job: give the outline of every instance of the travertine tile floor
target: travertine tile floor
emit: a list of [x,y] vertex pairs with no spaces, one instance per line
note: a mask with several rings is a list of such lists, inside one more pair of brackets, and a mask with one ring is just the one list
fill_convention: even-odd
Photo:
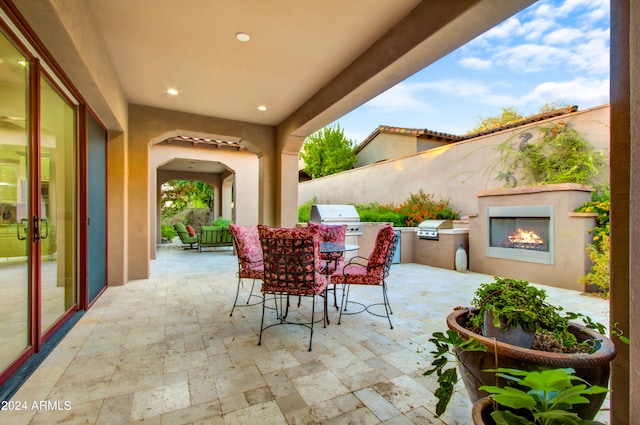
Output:
[[[236,258],[231,251],[204,252],[186,251],[170,245],[161,247],[152,265],[151,278],[108,289],[14,396],[12,401],[26,401],[26,411],[0,411],[0,424],[123,424],[132,423],[165,424],[470,424],[470,404],[462,384],[443,418],[433,417],[435,378],[422,376],[431,363],[429,337],[434,330],[444,330],[445,317],[455,305],[468,305],[476,284],[491,280],[491,276],[474,273],[463,273],[414,264],[394,264],[388,281],[394,329],[390,329],[386,320],[366,313],[345,317],[338,326],[336,309],[330,310],[331,326],[315,328],[312,352],[307,351],[309,330],[299,326],[276,326],[265,331],[262,347],[257,345],[261,313],[261,306],[241,308],[228,317],[236,287]],[[547,288],[552,302],[562,303],[567,309],[587,313],[597,320],[606,321],[609,302],[572,291]],[[354,288],[352,298],[366,301],[377,301],[381,296],[379,288]],[[293,314],[310,312],[311,299],[304,299],[299,309],[294,303]],[[597,419],[608,422],[608,413],[605,409]],[[266,320],[275,320],[273,311],[268,311]]]

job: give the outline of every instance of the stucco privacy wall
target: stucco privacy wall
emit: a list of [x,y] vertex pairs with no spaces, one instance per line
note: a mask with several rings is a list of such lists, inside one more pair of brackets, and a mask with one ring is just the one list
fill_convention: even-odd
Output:
[[[398,158],[354,169],[344,172],[300,183],[298,195],[299,205],[315,197],[318,203],[354,204],[372,202],[399,204],[407,199],[411,193],[416,193],[421,189],[426,193],[433,193],[436,198],[449,199],[452,207],[460,211],[462,216],[478,212],[476,194],[481,191],[504,186],[504,182],[496,179],[500,169],[499,153],[496,148],[499,144],[524,132],[531,131],[534,135],[531,143],[537,139],[536,127],[547,126],[553,122],[563,122],[574,128],[588,141],[608,158],[609,130],[609,106],[605,105],[537,123],[528,124],[509,130],[472,139]],[[608,169],[604,166],[600,178],[604,182],[608,181]]]
[[[261,163],[260,172],[275,173],[274,148],[275,144],[273,127],[246,123],[166,110],[138,105],[129,105],[129,181],[128,199],[129,203],[129,230],[128,234],[129,262],[129,279],[140,279],[147,278],[150,272],[151,244],[155,242],[152,216],[155,217],[155,187],[150,185],[151,142],[161,135],[181,129],[196,132],[219,135],[242,139],[242,143]],[[274,211],[274,205],[257,204],[257,212]],[[170,160],[165,154],[158,164]],[[271,189],[263,187],[257,187],[258,192]],[[241,166],[242,162],[234,161],[234,165]],[[242,186],[247,184],[242,176]],[[237,152],[241,158],[245,153]],[[255,175],[252,181],[255,183]]]

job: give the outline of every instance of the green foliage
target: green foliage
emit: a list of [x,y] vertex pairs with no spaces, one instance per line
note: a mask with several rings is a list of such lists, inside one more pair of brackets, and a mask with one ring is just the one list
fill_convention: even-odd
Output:
[[406,217],[396,211],[396,207],[392,204],[386,204],[384,205],[376,203],[369,203],[367,204],[362,204],[356,205],[356,209],[362,222],[389,222],[396,226],[400,227],[405,226],[406,221]]
[[213,210],[213,190],[211,186],[201,181],[181,180],[171,180],[161,186],[161,216],[163,220],[168,219],[182,212],[188,208],[209,208],[210,215]]
[[592,243],[586,247],[587,254],[592,264],[591,271],[579,280],[582,283],[596,285],[602,295],[608,297],[610,289],[610,271],[609,267],[610,259],[610,238],[609,240],[610,228],[609,220],[610,214],[610,195],[608,187],[600,190],[592,192],[591,201],[587,202],[575,210],[579,212],[597,213],[596,222],[596,226],[588,231],[592,234]]
[[299,206],[298,209],[298,222],[301,223],[305,223],[309,221],[310,219],[310,213],[312,205],[318,203],[316,197],[313,197],[313,198]]
[[231,223],[231,220],[225,219],[221,217],[218,217],[218,218],[210,224],[213,226],[219,226],[224,228],[228,228],[230,223]]
[[174,227],[170,225],[161,225],[161,236],[166,238],[170,241],[174,239],[177,235],[177,233]]
[[[569,368],[553,369],[538,371],[526,371],[515,369],[499,368],[492,371],[498,376],[515,383],[527,391],[511,386],[500,387],[496,386],[482,386],[478,389],[491,393],[493,399],[502,409],[494,411],[491,415],[497,425],[510,424],[552,425],[571,424],[601,424],[598,422],[583,420],[575,413],[570,411],[573,406],[590,402],[586,395],[606,393],[608,389],[598,386],[592,386],[586,381],[575,375],[575,370]],[[529,413],[523,416],[513,410],[523,409]]]
[[[362,222],[389,222],[398,227],[402,227],[407,226],[411,227],[416,226],[421,222],[428,219],[458,219],[459,213],[451,208],[448,200],[440,200],[436,201],[433,194],[425,194],[421,189],[418,194],[412,194],[404,202],[397,206],[393,204],[381,204],[374,202],[354,205]],[[311,206],[318,203],[316,197],[300,205],[298,209],[298,222],[303,223],[309,221]]]
[[570,320],[582,318],[588,328],[595,329],[602,333],[606,332],[604,326],[594,322],[587,316],[571,312],[563,312],[563,308],[546,303],[546,290],[536,288],[527,281],[505,278],[494,277],[494,281],[480,284],[474,295],[472,305],[479,309],[478,313],[470,319],[475,326],[482,328],[484,320],[484,312],[488,311],[493,314],[496,327],[500,325],[500,319],[504,320],[504,329],[514,329],[519,325],[525,330],[540,334],[551,333],[562,345],[563,351],[568,351],[578,344],[590,350],[593,342],[587,341],[579,343],[575,335],[569,331]]
[[523,115],[516,110],[515,108],[511,107],[505,107],[499,115],[486,117],[479,116],[478,124],[467,133],[468,134],[478,133],[496,128],[506,124],[510,122],[518,120],[523,118]]
[[446,334],[442,332],[437,332],[433,333],[429,341],[435,345],[436,349],[430,353],[435,357],[431,364],[433,367],[425,372],[424,376],[432,375],[433,373],[437,374],[439,387],[435,392],[438,402],[436,406],[436,413],[439,417],[446,409],[453,393],[455,385],[458,381],[457,366],[459,362],[459,352],[482,351],[486,351],[488,347],[476,340],[470,339],[466,341],[456,332],[452,330],[447,330]]
[[474,297],[471,304],[479,309],[478,314],[472,317],[471,321],[475,326],[482,327],[485,312],[493,313],[496,327],[500,327],[499,319],[504,320],[504,329],[515,329],[519,324],[526,331],[535,332],[539,330],[553,330],[562,319],[557,309],[546,302],[546,292],[531,285],[525,281],[513,279],[494,277],[494,282],[482,283],[475,292]]
[[328,126],[310,136],[305,140],[303,148],[300,154],[305,163],[305,167],[304,171],[313,178],[321,177],[333,174],[353,168],[357,160],[355,152],[355,142],[349,139],[345,138],[343,129],[341,129],[339,123],[334,126]]
[[410,194],[409,198],[397,207],[396,211],[406,217],[405,225],[409,227],[415,227],[425,220],[432,219],[458,219],[459,213],[451,208],[448,200],[440,200],[436,201],[433,194],[425,194],[421,188],[417,194]]
[[561,123],[555,123],[549,127],[541,129],[540,138],[534,143],[530,143],[531,133],[526,132],[519,135],[517,142],[514,136],[498,146],[501,156],[501,161],[505,169],[499,172],[497,179],[505,179],[508,185],[516,186],[515,175],[519,173],[522,177],[522,183],[526,185],[568,183],[589,184],[598,173],[604,163],[602,154],[598,152],[573,129],[568,127]]

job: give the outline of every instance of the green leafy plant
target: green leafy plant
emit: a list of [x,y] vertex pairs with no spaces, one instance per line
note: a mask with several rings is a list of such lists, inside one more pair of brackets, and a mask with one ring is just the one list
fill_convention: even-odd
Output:
[[231,220],[222,218],[223,217],[219,217],[214,221],[213,221],[211,225],[214,226],[219,226],[224,228],[228,228],[230,223],[231,223]]
[[310,214],[312,205],[318,203],[316,197],[314,196],[313,198],[305,202],[298,207],[298,222],[301,223],[305,223],[309,221],[310,219]]
[[396,211],[396,207],[392,204],[380,204],[375,202],[371,203],[361,204],[356,205],[356,209],[362,222],[389,222],[396,226],[405,226],[406,221],[406,217]]
[[[484,317],[484,311],[492,310],[495,320],[504,319],[503,329],[514,328],[519,325],[526,330],[533,330],[536,334],[536,343],[530,348],[541,351],[564,352],[574,353],[579,352],[588,353],[592,352],[596,342],[587,338],[581,341],[569,331],[570,321],[581,318],[586,328],[595,330],[602,334],[606,332],[605,326],[580,313],[564,312],[562,308],[548,304],[546,300],[546,291],[536,288],[527,281],[513,279],[494,277],[494,281],[480,284],[474,295],[472,303],[477,309],[470,309],[468,327],[481,336]],[[455,331],[447,329],[447,333],[434,332],[429,340],[436,348],[432,353],[434,358],[429,369],[423,375],[437,374],[439,387],[435,393],[438,400],[436,407],[436,413],[439,417],[446,409],[452,395],[455,384],[459,380],[456,368],[460,361],[460,353],[467,351],[487,351],[487,347],[482,343],[472,338],[465,340]]]
[[577,339],[569,330],[569,320],[579,317],[576,313],[562,314],[562,308],[551,305],[546,302],[546,291],[537,288],[526,281],[514,279],[494,277],[494,282],[480,284],[471,303],[479,312],[471,317],[470,322],[478,328],[482,328],[486,312],[490,312],[493,316],[495,325],[503,330],[514,329],[519,325],[525,330],[539,334],[552,333],[561,342],[563,350],[570,349],[578,343]]
[[516,181],[516,174],[521,176],[520,180],[521,184],[547,184],[568,183],[589,184],[604,164],[602,153],[597,151],[574,129],[568,127],[562,123],[555,123],[550,126],[541,129],[539,139],[531,143],[532,133],[524,132],[501,143],[498,147],[501,162],[505,169],[500,171],[497,178],[505,180],[507,185],[514,186]]
[[526,371],[515,369],[499,368],[494,370],[488,370],[499,376],[517,384],[520,388],[509,386],[500,387],[494,386],[481,386],[480,389],[492,394],[493,400],[497,405],[507,409],[495,410],[491,415],[497,425],[519,424],[526,425],[597,424],[601,423],[581,419],[578,414],[570,411],[575,404],[581,404],[591,402],[584,396],[607,392],[607,389],[599,386],[592,386],[586,381],[579,377],[574,375],[575,370],[569,368],[553,369],[538,371]]
[[169,225],[161,225],[161,236],[166,238],[170,241],[174,239],[177,235],[177,233],[174,227]]
[[603,296],[609,296],[610,286],[610,272],[609,268],[610,258],[610,242],[609,238],[610,230],[609,220],[610,202],[610,196],[608,188],[592,192],[591,200],[575,210],[578,212],[597,213],[596,222],[596,226],[588,231],[592,234],[592,243],[586,247],[587,254],[592,264],[591,271],[579,280],[582,283],[596,285]]
[[434,356],[431,369],[427,370],[424,374],[426,376],[436,373],[439,386],[435,393],[438,400],[436,407],[436,414],[439,416],[444,413],[454,391],[454,387],[459,380],[457,368],[459,361],[459,351],[486,351],[487,347],[478,341],[473,339],[465,340],[456,332],[448,329],[446,333],[440,332],[433,333],[429,341],[435,345],[436,349],[430,353]]

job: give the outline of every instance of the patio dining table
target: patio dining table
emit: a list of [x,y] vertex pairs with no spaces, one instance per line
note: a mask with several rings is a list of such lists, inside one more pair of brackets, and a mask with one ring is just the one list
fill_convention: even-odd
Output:
[[[337,268],[338,260],[345,252],[359,250],[359,246],[355,244],[349,244],[333,242],[321,242],[320,247],[320,254],[326,254],[326,265],[324,271],[328,280],[332,272],[330,268],[331,261],[335,263],[335,268]],[[335,283],[333,287],[334,297],[334,307],[338,309],[337,303],[336,286]],[[327,315],[326,319],[328,324],[331,324]]]

